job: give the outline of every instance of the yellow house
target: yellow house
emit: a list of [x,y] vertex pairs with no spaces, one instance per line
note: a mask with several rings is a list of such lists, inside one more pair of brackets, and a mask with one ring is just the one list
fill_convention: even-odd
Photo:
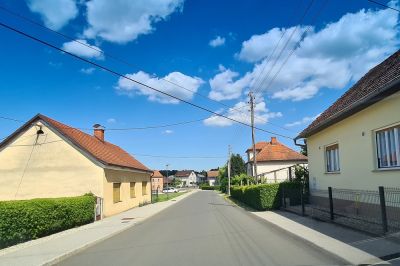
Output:
[[99,208],[105,217],[151,201],[151,176],[153,172],[121,148],[104,140],[104,128],[97,124],[94,126],[93,135],[87,134],[78,129],[63,124],[43,115],[38,114],[0,143],[0,200],[13,200],[39,198],[64,197],[76,196],[91,192],[101,199],[101,204]]
[[400,181],[400,52],[398,51],[372,69],[298,135],[295,139],[306,139],[308,154],[308,159],[310,175],[310,190],[325,190],[329,187],[333,188],[371,190],[377,191],[379,186],[390,187],[400,187]]

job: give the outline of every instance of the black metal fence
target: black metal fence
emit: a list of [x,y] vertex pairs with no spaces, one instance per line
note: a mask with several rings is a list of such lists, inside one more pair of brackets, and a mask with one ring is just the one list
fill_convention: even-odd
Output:
[[385,234],[389,232],[396,232],[400,231],[400,188],[388,188],[380,187],[376,190],[362,190],[340,189],[330,187],[326,190],[311,190],[308,196],[304,188],[299,190],[295,188],[282,190],[282,208],[286,210],[313,217],[322,220],[329,221],[377,234]]

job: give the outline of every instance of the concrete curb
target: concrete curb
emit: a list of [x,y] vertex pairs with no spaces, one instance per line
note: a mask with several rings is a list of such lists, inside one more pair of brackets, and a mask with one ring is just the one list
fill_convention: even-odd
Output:
[[254,212],[248,211],[231,200],[225,197],[226,200],[257,218],[267,222],[276,228],[301,240],[314,247],[321,249],[322,251],[337,257],[352,265],[365,265],[378,264],[383,265],[388,263],[375,256],[349,245],[331,237],[323,234],[308,227],[302,225],[287,218],[282,216],[278,213],[269,211],[261,212]]
[[[70,257],[88,248],[119,234],[126,230],[127,230],[144,221],[176,204],[177,203],[182,200],[189,196],[193,195],[195,193],[199,191],[197,190],[192,190],[182,195],[167,201],[165,202],[173,202],[173,203],[158,211],[157,211],[150,215],[143,218],[139,221],[131,224],[113,233],[98,239],[90,243],[88,243],[68,252],[65,253],[61,255],[42,264],[43,266],[47,266],[54,265],[69,257]],[[158,202],[161,203],[163,202]],[[157,204],[159,203],[154,203]]]

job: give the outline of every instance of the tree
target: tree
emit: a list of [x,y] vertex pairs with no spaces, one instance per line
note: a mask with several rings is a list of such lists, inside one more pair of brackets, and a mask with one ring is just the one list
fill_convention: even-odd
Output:
[[226,166],[224,167],[219,168],[219,172],[217,177],[217,181],[220,186],[220,190],[225,193],[226,192],[227,192],[228,179],[227,176],[227,168]]
[[246,169],[244,160],[243,159],[240,155],[241,154],[233,154],[231,157],[231,176],[234,176],[244,174],[246,173]]
[[309,156],[306,154],[308,154],[307,150],[307,146],[305,145],[303,146],[301,146],[301,148],[300,153],[304,155],[305,156]]
[[171,183],[173,187],[177,187],[181,185],[182,183],[182,181],[181,180],[177,178],[173,178],[172,183]]

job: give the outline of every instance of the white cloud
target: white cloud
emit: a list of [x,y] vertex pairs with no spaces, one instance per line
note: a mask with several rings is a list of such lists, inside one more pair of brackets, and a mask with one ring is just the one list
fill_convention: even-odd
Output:
[[[224,110],[218,110],[217,113],[222,114],[232,119],[245,123],[250,124],[250,114],[248,110],[249,108],[248,104],[242,101],[237,103],[236,103],[234,107],[230,108],[224,114]],[[282,112],[271,112],[267,109],[264,100],[256,105],[254,110],[255,120],[254,119],[255,124],[263,124],[267,123],[270,119],[275,118],[282,117]],[[202,122],[208,126],[217,126],[222,127],[231,126],[234,122],[221,116],[213,115]]]
[[89,75],[93,73],[95,70],[95,68],[91,67],[87,68],[81,68],[80,71],[81,73]]
[[114,1],[106,0],[94,0],[86,2],[87,10],[87,20],[89,25],[83,34],[88,38],[94,38],[98,36],[110,42],[125,43],[136,39],[139,35],[151,33],[154,29],[154,23],[162,20],[166,20],[170,14],[183,9],[183,4],[184,0],[143,0],[139,1],[123,0]]
[[114,118],[109,118],[108,120],[107,118],[107,123],[112,124],[114,124],[118,121]]
[[[130,78],[157,89],[180,98],[186,100],[191,100],[198,89],[204,82],[203,80],[197,77],[191,77],[178,72],[173,72],[162,78],[154,77],[140,70],[139,72],[125,75]],[[148,88],[121,77],[116,88],[119,93],[131,96],[138,95],[146,95],[150,101],[154,101],[162,103],[177,104],[179,101]],[[166,81],[165,80],[175,83],[181,86],[177,86]]]
[[166,130],[162,132],[165,134],[171,134],[175,131],[171,130]]
[[242,78],[235,80],[240,74],[237,72],[231,71],[230,69],[226,69],[221,64],[219,67],[220,72],[211,79],[209,81],[211,89],[209,94],[209,98],[219,101],[223,100],[227,100],[236,99],[240,97],[242,93],[243,89],[247,88],[251,80],[250,75],[246,75]]
[[78,14],[78,9],[74,0],[28,0],[28,6],[31,11],[40,14],[46,26],[54,30],[59,30],[64,26],[71,20],[75,18]]
[[103,55],[100,48],[93,45],[91,45],[85,40],[76,40],[79,42],[73,41],[67,42],[62,45],[62,49],[73,54],[84,57],[89,58],[103,59]]
[[212,47],[216,47],[224,45],[226,40],[224,37],[218,36],[214,39],[210,40],[209,45]]
[[[274,56],[270,56],[273,47],[279,40],[284,29],[274,28],[264,34],[252,36],[249,40],[243,42],[241,51],[235,56],[241,60],[255,63],[253,69],[240,77],[235,71],[234,80],[229,75],[225,75],[225,83],[220,81],[218,86],[213,87],[210,95],[220,92],[231,92],[233,84],[240,84],[240,88],[236,88],[235,92],[243,88],[259,89],[277,99],[299,101],[312,98],[322,89],[342,89],[357,80],[371,68],[382,61],[397,50],[399,45],[398,30],[398,13],[388,9],[370,10],[363,9],[355,13],[349,13],[342,16],[338,21],[330,23],[318,31],[312,26],[302,39],[299,34],[305,31],[306,26],[299,26],[298,31],[294,35],[294,40],[301,40],[298,46],[292,41],[272,68],[276,58],[294,27],[289,28]],[[233,99],[241,97],[239,93],[220,93],[218,99],[228,98]],[[294,48],[294,53],[280,70],[289,53]],[[209,83],[217,77],[219,73]]]
[[308,116],[304,117],[300,120],[290,123],[285,124],[285,127],[293,127],[297,126],[304,125],[308,124],[315,120],[320,114],[315,115],[317,116],[311,116],[313,117]]

